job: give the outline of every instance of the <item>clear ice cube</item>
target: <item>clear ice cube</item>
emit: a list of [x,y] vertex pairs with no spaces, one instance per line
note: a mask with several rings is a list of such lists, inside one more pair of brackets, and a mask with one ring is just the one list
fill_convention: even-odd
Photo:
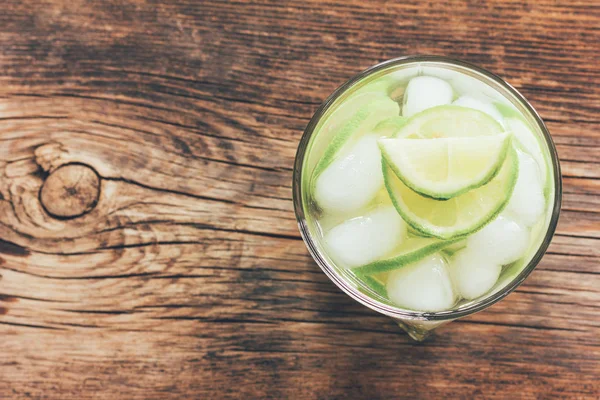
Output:
[[387,283],[387,289],[390,300],[399,306],[405,308],[420,311],[439,311],[446,310],[453,306],[456,300],[449,274],[447,270],[447,263],[443,257],[437,253],[413,264],[394,271],[389,275]]
[[528,227],[536,223],[544,212],[545,200],[543,192],[543,185],[541,175],[536,162],[530,155],[519,151],[519,173],[513,193],[506,208],[506,212],[512,216],[519,222]]
[[458,70],[451,70],[443,67],[429,66],[422,67],[420,72],[424,75],[439,77],[449,83],[458,94],[477,94],[478,97],[484,98],[496,103],[500,103],[510,105],[510,103],[504,96],[491,86],[475,77],[464,73]]
[[401,244],[406,232],[406,225],[393,206],[388,206],[377,209],[363,216],[348,220],[332,228],[325,236],[325,241],[332,257],[337,264],[343,267],[351,268],[364,265],[383,257],[394,249],[397,245]]
[[402,110],[402,116],[409,117],[426,109],[441,105],[450,104],[453,98],[453,88],[445,81],[436,77],[426,76],[420,76],[410,80],[404,94],[404,104]]
[[493,104],[468,95],[463,95],[453,102],[452,104],[477,110],[481,111],[487,114],[496,120],[501,124],[503,124],[503,118],[501,114],[498,110]]
[[545,179],[547,168],[542,150],[538,141],[534,133],[523,120],[516,118],[506,118],[505,124],[508,131],[512,132],[517,141],[522,145],[529,155],[531,155],[538,165],[538,166],[543,187]]
[[383,186],[383,178],[381,170],[381,155],[377,143],[377,135],[368,135],[359,139],[349,150],[346,154],[332,162],[318,177],[316,181],[314,195],[317,202],[324,210],[335,213],[342,213],[357,210],[366,206]]
[[524,256],[529,243],[529,232],[527,228],[504,215],[500,215],[482,229],[468,237],[467,242],[467,248],[472,252],[487,260],[491,263],[495,263],[501,265],[505,265],[513,262]]
[[459,295],[466,299],[471,300],[479,297],[489,291],[497,281],[501,271],[502,266],[498,264],[491,262],[479,252],[475,251],[471,248],[465,248],[454,255],[450,261],[449,271],[455,288]]

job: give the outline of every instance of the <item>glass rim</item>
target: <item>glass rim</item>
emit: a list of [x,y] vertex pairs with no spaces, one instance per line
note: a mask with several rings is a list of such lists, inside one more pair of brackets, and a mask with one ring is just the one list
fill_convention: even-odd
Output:
[[[304,131],[298,146],[293,169],[293,200],[296,217],[301,235],[312,257],[327,276],[343,291],[353,299],[373,310],[390,317],[405,320],[438,321],[448,321],[478,312],[498,302],[516,289],[531,273],[539,263],[548,248],[556,229],[559,217],[562,199],[562,183],[560,165],[555,145],[545,124],[537,112],[519,91],[497,75],[471,63],[447,57],[434,55],[410,55],[387,60],[372,66],[355,75],[331,93],[315,112]],[[472,70],[485,76],[501,86],[517,99],[532,117],[542,133],[551,158],[554,183],[554,202],[547,231],[537,251],[521,272],[499,291],[461,309],[436,312],[423,312],[407,310],[382,303],[362,292],[347,281],[322,255],[308,227],[302,202],[302,171],[308,145],[318,123],[335,101],[351,87],[362,79],[386,68],[417,62],[434,62],[448,64]]]

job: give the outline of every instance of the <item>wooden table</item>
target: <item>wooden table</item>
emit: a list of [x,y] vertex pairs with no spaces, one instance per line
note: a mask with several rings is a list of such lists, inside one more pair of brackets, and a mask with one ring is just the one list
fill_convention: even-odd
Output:
[[[331,398],[371,399],[412,398],[596,398],[600,397],[600,3],[596,1],[407,1],[186,1],[9,1],[3,2],[0,31],[0,398],[104,399]],[[525,284],[505,300],[483,312],[444,327],[424,345],[413,342],[389,320],[352,301],[331,283],[309,256],[297,230],[291,199],[292,164],[302,131],[320,102],[337,86],[362,69],[385,59],[416,53],[444,54],[476,63],[506,78],[532,102],[550,127],[561,158],[564,177],[564,205],[557,233],[547,255]]]

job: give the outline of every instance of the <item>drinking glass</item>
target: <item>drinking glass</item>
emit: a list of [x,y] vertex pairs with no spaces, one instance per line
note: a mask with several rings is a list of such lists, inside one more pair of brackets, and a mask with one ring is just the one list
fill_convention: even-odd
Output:
[[[296,216],[302,237],[310,253],[318,265],[337,286],[353,299],[377,312],[390,317],[415,340],[424,340],[435,328],[459,318],[481,311],[501,300],[521,284],[539,263],[549,245],[556,228],[560,210],[562,190],[560,167],[556,150],[548,130],[537,112],[519,92],[495,74],[466,62],[440,56],[418,55],[397,58],[380,63],[356,75],[334,91],[317,110],[307,126],[299,144],[295,161],[293,177],[293,198]],[[400,308],[378,295],[348,270],[336,266],[327,253],[322,240],[322,233],[311,210],[314,205],[309,197],[308,182],[317,161],[322,155],[334,132],[319,132],[319,128],[338,106],[351,95],[384,76],[388,76],[399,81],[406,80],[418,75],[434,75],[447,80],[454,86],[459,86],[463,90],[473,90],[485,97],[503,100],[498,103],[525,119],[538,138],[546,158],[550,160],[550,178],[546,184],[551,186],[547,194],[548,203],[543,228],[546,233],[540,235],[536,250],[529,253],[530,258],[515,276],[502,277],[493,289],[481,298],[472,301],[460,303],[450,310],[437,312],[423,312]],[[402,93],[392,93],[392,96],[401,97]]]

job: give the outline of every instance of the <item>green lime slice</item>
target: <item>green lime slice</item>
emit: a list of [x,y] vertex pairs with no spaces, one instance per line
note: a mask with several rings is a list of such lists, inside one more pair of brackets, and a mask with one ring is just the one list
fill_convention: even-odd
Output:
[[427,256],[456,243],[463,239],[446,240],[448,241],[431,238],[411,238],[399,246],[393,257],[383,260],[379,260],[352,270],[355,274],[362,276],[366,276],[378,273],[385,272],[401,268],[407,265],[418,261]]
[[389,78],[384,77],[380,77],[374,81],[368,83],[364,85],[364,86],[357,90],[356,95],[364,93],[376,93],[380,95],[383,94],[389,97],[393,92],[401,86],[402,82]]
[[335,131],[333,138],[315,168],[313,174],[314,179],[321,174],[334,160],[339,155],[340,151],[351,137],[354,141],[363,134],[371,131],[380,121],[390,117],[399,115],[399,105],[388,97],[381,94],[367,93],[363,93],[349,99],[336,110],[326,122],[322,129],[331,130]]
[[489,115],[478,110],[452,105],[443,105],[428,109],[412,116],[397,134],[396,137],[417,138],[438,138],[461,137],[471,137],[485,135],[495,135],[504,132],[503,127]]
[[494,178],[484,185],[448,200],[438,200],[420,195],[404,184],[394,173],[386,161],[382,158],[382,169],[386,188],[394,206],[404,220],[418,232],[442,239],[451,239],[463,236],[477,231],[498,215],[506,205],[512,194],[518,174],[518,160],[516,150],[511,146],[500,170]]
[[463,240],[459,240],[453,244],[446,247],[442,250],[442,253],[448,257],[452,257],[454,254],[463,249],[466,247],[466,239],[461,239]]
[[358,279],[360,279],[363,283],[380,296],[387,299],[387,290],[384,284],[376,278],[368,275],[358,274],[360,273],[355,273]]
[[518,111],[516,107],[511,104],[508,104],[500,102],[493,102],[493,104],[500,113],[504,118],[523,118],[521,113]]
[[414,77],[415,73],[408,70],[399,70],[391,72],[389,70],[388,72],[373,79],[369,79],[369,82],[362,81],[356,85],[360,88],[355,93],[371,92],[382,93],[389,97],[395,101],[402,101],[405,88],[410,78]]
[[386,119],[378,123],[372,131],[382,137],[394,137],[406,123],[407,118],[399,116],[395,116]]
[[418,193],[436,199],[449,199],[486,184],[496,175],[504,161],[510,142],[511,134],[503,133],[498,135],[488,136],[439,138],[435,139],[408,139],[404,138],[380,139],[379,144],[383,157],[389,166],[403,183]]

